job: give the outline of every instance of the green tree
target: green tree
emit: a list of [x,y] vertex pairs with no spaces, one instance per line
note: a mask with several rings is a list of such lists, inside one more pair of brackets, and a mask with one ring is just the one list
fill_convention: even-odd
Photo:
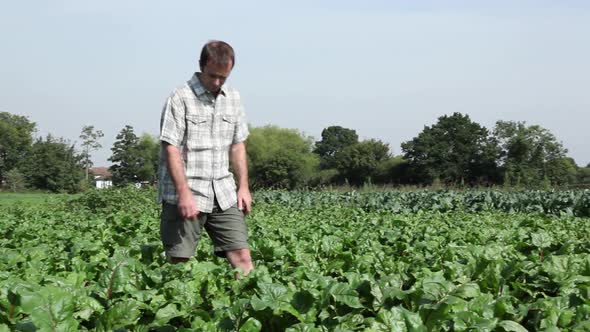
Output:
[[445,115],[440,117],[436,123],[430,127],[425,126],[421,133],[410,141],[401,144],[404,154],[404,158],[408,160],[415,181],[429,183],[438,180],[448,183],[475,183],[499,181],[496,161],[499,154],[499,149],[495,140],[490,134],[486,128],[472,121],[468,116],[457,112],[450,116]]
[[14,168],[13,169],[7,172],[6,175],[6,187],[10,189],[10,190],[14,192],[21,191],[25,189],[27,185],[25,176],[18,170],[18,169]]
[[590,163],[585,167],[580,167],[578,170],[576,182],[582,185],[586,185],[590,186]]
[[408,175],[409,169],[409,162],[402,157],[404,156],[395,156],[385,160],[379,164],[377,170],[376,169],[375,183],[388,184],[410,184],[411,182]]
[[159,140],[148,133],[143,133],[138,141],[137,148],[137,153],[139,158],[140,168],[138,175],[138,179],[141,181],[146,181],[152,183],[156,182],[157,169],[158,169],[160,145]]
[[251,183],[254,188],[264,187],[269,188],[284,188],[291,189],[308,185],[312,183],[319,163],[318,157],[311,152],[313,139],[306,137],[296,130],[280,128],[276,126],[266,126],[257,128],[251,128],[249,137],[247,141],[249,165],[249,172]]
[[33,140],[32,136],[35,130],[35,123],[30,121],[26,117],[12,114],[7,112],[0,112],[0,184],[4,182],[7,172],[18,167],[25,158],[31,147]]
[[506,184],[540,187],[545,180],[553,184],[563,184],[572,183],[574,178],[572,174],[572,161],[566,159],[567,151],[550,131],[537,125],[526,126],[526,122],[498,121],[494,131],[494,135],[499,143],[502,151],[500,160],[505,173],[504,177]]
[[82,161],[83,166],[85,170],[85,178],[87,182],[89,179],[89,170],[93,165],[91,158],[91,152],[98,150],[102,147],[98,140],[104,136],[103,132],[100,130],[95,130],[93,125],[89,125],[87,126],[83,126],[82,131],[79,137],[83,140],[81,145],[82,151],[81,155]]
[[73,193],[79,191],[81,182],[83,178],[83,168],[81,164],[81,157],[75,153],[74,146],[62,138],[55,138],[48,134],[45,139],[39,137],[32,145],[31,150],[21,167],[27,183],[34,188],[54,192],[66,192]]
[[142,165],[142,161],[138,149],[139,138],[135,134],[132,126],[126,125],[116,137],[116,140],[111,148],[112,154],[108,160],[114,163],[110,168],[112,175],[113,184],[116,186],[125,186],[129,184],[133,184],[141,181],[140,177]]
[[556,185],[561,186],[575,183],[577,180],[578,168],[575,162],[572,158],[568,157],[562,157],[548,160],[545,166],[545,172],[544,176],[549,180],[552,185]]
[[322,140],[316,142],[314,152],[320,156],[320,169],[331,169],[336,167],[336,162],[335,162],[337,154],[343,151],[347,147],[358,143],[358,136],[355,130],[341,127],[342,126],[331,126],[322,130],[321,137],[322,135]]
[[339,176],[341,180],[346,180],[353,185],[361,185],[370,181],[374,181],[378,175],[378,171],[381,164],[390,158],[390,150],[389,145],[378,140],[370,139],[348,146],[336,155],[335,161],[335,165],[339,172]]

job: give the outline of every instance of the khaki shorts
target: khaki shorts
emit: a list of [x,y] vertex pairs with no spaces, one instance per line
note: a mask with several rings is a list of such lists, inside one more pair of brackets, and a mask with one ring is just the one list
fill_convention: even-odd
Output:
[[203,227],[207,231],[214,245],[214,254],[220,257],[225,257],[225,252],[240,249],[244,249],[249,248],[248,243],[248,233],[243,212],[238,209],[236,204],[223,212],[216,203],[211,213],[199,213],[197,220],[185,220],[181,218],[176,205],[163,202],[160,224],[160,234],[167,257],[173,257],[188,258],[194,256],[196,247],[199,241]]

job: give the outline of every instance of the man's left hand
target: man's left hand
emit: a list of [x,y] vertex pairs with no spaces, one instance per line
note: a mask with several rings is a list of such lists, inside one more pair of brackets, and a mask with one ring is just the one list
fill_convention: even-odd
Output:
[[251,194],[248,188],[243,189],[241,187],[237,192],[237,201],[238,209],[242,211],[246,214],[250,213],[252,200]]

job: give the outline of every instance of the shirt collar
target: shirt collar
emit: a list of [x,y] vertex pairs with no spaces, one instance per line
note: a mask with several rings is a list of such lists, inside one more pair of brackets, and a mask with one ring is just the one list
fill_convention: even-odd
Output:
[[[189,86],[193,89],[194,93],[198,96],[205,94],[210,92],[205,89],[202,85],[198,77],[200,74],[199,72],[195,72],[191,78],[188,82]],[[222,85],[220,89],[220,94],[224,96],[226,96],[226,90],[225,85]]]

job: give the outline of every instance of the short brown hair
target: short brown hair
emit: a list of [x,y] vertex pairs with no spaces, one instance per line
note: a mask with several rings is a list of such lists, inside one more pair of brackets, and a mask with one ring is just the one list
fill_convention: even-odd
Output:
[[199,63],[201,70],[210,62],[221,64],[227,64],[231,62],[233,68],[235,61],[235,57],[233,48],[229,44],[225,42],[216,40],[213,40],[208,42],[203,46],[200,57]]

